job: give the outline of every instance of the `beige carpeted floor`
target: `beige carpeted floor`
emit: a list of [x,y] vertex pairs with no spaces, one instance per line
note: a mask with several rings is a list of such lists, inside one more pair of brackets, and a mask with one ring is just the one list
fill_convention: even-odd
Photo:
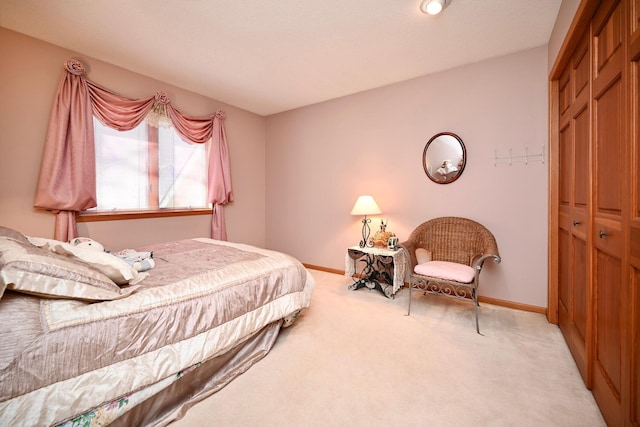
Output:
[[480,314],[481,336],[476,334],[472,305],[442,297],[414,294],[411,316],[406,316],[408,289],[401,290],[394,299],[387,299],[378,292],[364,289],[349,291],[346,286],[352,281],[344,276],[311,270],[316,286],[310,307],[293,326],[283,331],[273,349],[267,356],[222,390],[192,408],[185,417],[171,426],[489,426],[605,426],[604,421],[590,392],[585,388],[574,362],[557,326],[548,323],[542,315],[482,304]]

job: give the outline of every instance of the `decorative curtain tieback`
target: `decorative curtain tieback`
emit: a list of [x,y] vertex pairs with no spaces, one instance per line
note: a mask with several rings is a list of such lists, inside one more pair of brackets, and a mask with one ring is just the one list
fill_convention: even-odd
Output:
[[147,116],[147,122],[152,126],[158,128],[158,127],[169,128],[173,125],[172,124],[167,108],[167,105],[170,101],[166,93],[159,91],[156,92],[154,105]]
[[83,64],[79,61],[75,59],[71,58],[72,59],[68,59],[65,63],[65,67],[68,72],[74,75],[80,76],[84,75],[85,71],[85,68]]

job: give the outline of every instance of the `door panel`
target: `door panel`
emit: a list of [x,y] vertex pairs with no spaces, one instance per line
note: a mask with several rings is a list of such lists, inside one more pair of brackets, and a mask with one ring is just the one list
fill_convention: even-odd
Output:
[[585,211],[588,204],[590,187],[589,189],[589,131],[590,121],[588,105],[585,103],[583,108],[574,119],[575,129],[575,205]]
[[[620,332],[622,327],[618,313],[621,306],[620,292],[617,286],[600,286],[597,293],[598,305],[596,316],[598,324],[596,337],[595,356],[596,366],[610,386],[616,399],[620,400],[620,362],[621,358],[620,343]],[[601,251],[597,251],[596,262],[596,272],[598,283],[604,284],[609,283],[613,284],[620,283],[621,277],[621,263],[618,259]]]
[[595,258],[596,280],[597,285],[596,296],[597,304],[594,361],[593,394],[604,417],[608,424],[613,426],[622,425],[621,378],[621,365],[622,355],[621,342],[622,318],[620,314],[621,308],[620,284],[622,279],[621,266],[620,260],[598,249]]
[[[573,303],[574,323],[578,335],[577,337],[582,347],[586,349],[587,324],[588,314],[588,289],[586,285],[574,287]],[[584,284],[588,283],[587,276],[587,246],[585,241],[578,238],[573,238],[573,249],[574,263],[575,267],[573,273],[573,282],[577,284]],[[586,354],[583,356],[586,358]]]
[[573,81],[575,98],[578,98],[582,95],[589,96],[588,90],[590,79],[590,61],[588,40],[585,36],[584,39],[576,50],[576,52],[573,57]]
[[624,234],[622,224],[628,199],[623,194],[628,176],[625,171],[625,113],[623,28],[622,21],[623,3],[618,1],[604,1],[595,16],[592,23],[594,54],[593,107],[594,181],[594,222],[593,232],[594,306],[593,393],[608,425],[622,425],[622,376],[625,351],[623,339],[626,319],[625,305],[621,305],[625,294],[624,288],[627,282],[623,269]]
[[572,263],[571,258],[570,244],[571,234],[565,230],[560,229],[559,234],[559,281],[561,285],[558,292],[559,304],[559,325],[565,336],[570,333],[572,298],[572,292],[570,284],[571,270]]
[[[571,126],[567,126],[561,130],[559,144],[560,168],[559,175],[560,185],[559,200],[560,208],[566,210],[570,209],[571,198],[572,176],[573,171],[572,162],[573,153],[572,146]],[[566,213],[569,214],[568,210]]]
[[621,125],[622,121],[619,115],[622,113],[623,97],[621,80],[618,74],[615,81],[599,94],[594,105],[596,126],[595,136],[596,156],[596,179],[597,197],[596,212],[620,216],[622,208],[621,190],[624,186],[623,162]]
[[598,13],[598,17],[594,20],[595,28],[594,33],[595,33],[596,77],[600,77],[600,73],[604,70],[615,55],[620,53],[622,42],[623,33],[622,20],[622,8],[618,2],[605,2],[608,3],[617,3],[613,9],[609,9],[607,3]]
[[560,79],[559,86],[559,108],[560,116],[564,116],[571,104],[572,99],[571,94],[571,87],[569,84],[569,70],[569,68]]

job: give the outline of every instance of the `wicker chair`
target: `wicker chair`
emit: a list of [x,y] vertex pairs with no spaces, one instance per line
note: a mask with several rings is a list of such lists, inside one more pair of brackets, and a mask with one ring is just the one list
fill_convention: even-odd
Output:
[[410,261],[409,301],[407,315],[411,313],[411,291],[415,289],[425,293],[440,294],[473,301],[475,308],[476,331],[480,335],[478,317],[478,294],[479,276],[485,260],[492,259],[496,264],[501,262],[496,242],[492,233],[482,225],[469,219],[456,217],[442,217],[430,220],[418,226],[401,246],[407,251],[407,257]]

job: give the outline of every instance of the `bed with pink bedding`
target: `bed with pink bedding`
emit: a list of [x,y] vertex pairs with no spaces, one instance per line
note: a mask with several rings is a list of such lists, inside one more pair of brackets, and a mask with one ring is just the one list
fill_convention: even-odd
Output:
[[62,242],[26,237],[14,230],[0,226],[0,425],[59,425],[72,426],[115,425],[165,425],[181,417],[190,406],[217,391],[264,356],[273,345],[282,327],[290,326],[302,310],[309,306],[314,283],[312,278],[300,262],[288,255],[251,246],[206,239],[191,239],[150,246],[139,250],[153,252],[156,266],[144,274],[129,270],[122,264],[100,254],[97,259],[69,252]]

